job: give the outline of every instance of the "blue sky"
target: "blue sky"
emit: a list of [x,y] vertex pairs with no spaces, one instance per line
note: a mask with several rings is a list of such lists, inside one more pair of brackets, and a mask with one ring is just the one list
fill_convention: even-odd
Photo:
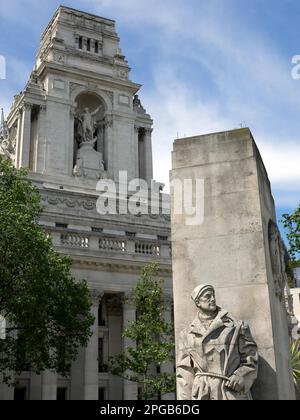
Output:
[[[132,68],[131,79],[144,85],[140,95],[144,105],[155,120],[155,130],[153,134],[155,179],[168,183],[172,144],[177,135],[181,137],[237,128],[242,124],[249,126],[252,131],[262,155],[271,181],[276,202],[278,219],[283,212],[289,212],[296,208],[300,201],[300,81],[291,78],[292,56],[300,54],[299,32],[300,4],[297,0],[92,0],[64,1],[64,5],[69,6],[116,20],[122,48]],[[0,55],[5,56],[7,64],[7,80],[0,80],[0,105],[8,112],[14,94],[22,90],[30,71],[33,67],[41,33],[60,3],[55,0],[11,0],[0,2]]]

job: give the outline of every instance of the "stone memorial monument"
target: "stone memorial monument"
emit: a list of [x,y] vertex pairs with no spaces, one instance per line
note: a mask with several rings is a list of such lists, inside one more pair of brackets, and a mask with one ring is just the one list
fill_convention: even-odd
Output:
[[[287,310],[285,304],[285,289],[286,281],[284,256],[285,250],[277,227],[275,209],[268,177],[257,147],[249,129],[240,129],[231,131],[175,140],[173,154],[173,167],[171,175],[172,215],[172,245],[175,325],[177,356],[177,377],[178,399],[250,399],[250,388],[253,400],[294,400],[295,396],[290,359]],[[203,314],[201,299],[209,297],[197,292],[196,287],[209,282],[212,314]],[[193,199],[194,211],[204,215],[193,220],[185,202],[188,198]],[[220,307],[230,310],[230,315],[217,309],[212,286],[215,290]],[[187,185],[194,185],[192,194],[186,191]],[[238,353],[236,348],[240,333],[242,337]],[[196,306],[190,304],[191,294],[194,289],[193,296]],[[232,357],[234,361],[228,368],[225,363]],[[255,343],[258,349],[258,372],[256,366],[257,357]],[[204,207],[197,211],[197,205]],[[252,338],[247,325],[251,327]],[[231,335],[228,328],[232,328]]]

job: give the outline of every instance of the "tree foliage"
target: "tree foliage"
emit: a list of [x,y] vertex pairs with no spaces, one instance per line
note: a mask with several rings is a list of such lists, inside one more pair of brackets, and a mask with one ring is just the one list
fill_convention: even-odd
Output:
[[136,309],[137,317],[136,321],[131,322],[122,335],[136,344],[127,348],[124,353],[110,359],[109,369],[112,374],[122,377],[130,381],[135,382],[140,386],[140,393],[139,398],[142,400],[158,397],[165,394],[175,392],[175,374],[162,373],[162,366],[166,363],[174,363],[174,340],[173,325],[166,322],[164,318],[164,310],[166,309],[163,303],[163,281],[157,279],[158,271],[158,264],[152,264],[144,268],[140,278],[133,292],[131,300],[128,303],[132,304]]
[[299,261],[300,249],[300,205],[295,212],[290,215],[285,213],[282,217],[283,217],[282,222],[287,232],[287,236],[289,243],[289,251],[294,261]]
[[8,371],[20,372],[28,368],[37,373],[49,369],[65,374],[69,371],[70,365],[76,356],[79,346],[86,346],[90,336],[90,328],[94,320],[90,313],[91,303],[86,282],[76,283],[70,273],[70,259],[61,257],[53,248],[51,240],[39,225],[38,221],[42,211],[39,192],[27,178],[27,171],[17,170],[8,162],[0,157],[0,314],[5,318],[7,327],[5,340],[0,340],[0,371],[4,376],[5,380],[9,380]]

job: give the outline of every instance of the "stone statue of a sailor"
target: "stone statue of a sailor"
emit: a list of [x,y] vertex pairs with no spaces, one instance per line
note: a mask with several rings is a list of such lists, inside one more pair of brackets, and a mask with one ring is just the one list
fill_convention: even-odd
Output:
[[197,286],[192,293],[192,298],[198,309],[198,315],[189,327],[180,334],[179,343],[179,350],[177,362],[177,387],[179,400],[247,400],[252,399],[250,391],[257,377],[258,363],[257,345],[253,339],[249,328],[244,322],[236,320],[225,311],[217,306],[214,287],[208,284]]

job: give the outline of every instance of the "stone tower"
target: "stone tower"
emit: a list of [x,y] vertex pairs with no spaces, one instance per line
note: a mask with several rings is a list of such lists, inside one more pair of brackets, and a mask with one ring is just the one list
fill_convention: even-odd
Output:
[[[16,153],[15,162],[17,167],[29,167],[31,171],[56,181],[72,184],[75,176],[77,185],[82,177],[89,181],[105,177],[117,180],[119,171],[127,171],[129,179],[139,178],[144,179],[150,184],[153,177],[151,135],[153,122],[142,106],[137,94],[141,86],[129,80],[130,69],[120,47],[114,21],[88,14],[60,6],[42,35],[34,70],[24,91],[15,98],[13,109],[8,119],[8,125],[16,138]],[[85,181],[84,186],[91,183]]]

